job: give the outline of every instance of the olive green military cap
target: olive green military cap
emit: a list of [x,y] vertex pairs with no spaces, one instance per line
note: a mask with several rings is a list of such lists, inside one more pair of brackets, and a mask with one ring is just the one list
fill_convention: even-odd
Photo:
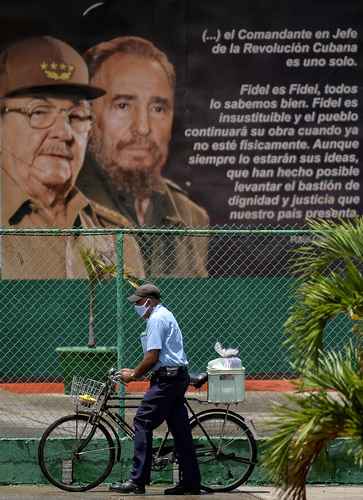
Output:
[[89,85],[89,75],[87,66],[81,55],[68,44],[58,39],[48,36],[26,38],[10,46],[0,54],[0,97],[13,97],[30,93],[59,93],[78,96],[84,99],[90,100],[105,94],[103,89]]

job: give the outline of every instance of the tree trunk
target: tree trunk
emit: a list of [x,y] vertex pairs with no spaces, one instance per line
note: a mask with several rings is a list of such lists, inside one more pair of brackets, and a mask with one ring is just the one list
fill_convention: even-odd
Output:
[[95,315],[96,292],[96,284],[93,279],[88,282],[90,286],[89,293],[89,312],[88,335],[88,347],[92,348],[96,347],[95,331],[95,327],[94,323]]

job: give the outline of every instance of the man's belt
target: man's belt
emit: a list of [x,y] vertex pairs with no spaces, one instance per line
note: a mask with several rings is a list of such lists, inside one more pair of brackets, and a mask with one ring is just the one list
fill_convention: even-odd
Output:
[[189,373],[188,372],[187,366],[164,366],[166,367],[161,367],[152,374],[156,376],[157,377],[163,377],[170,378],[185,374]]

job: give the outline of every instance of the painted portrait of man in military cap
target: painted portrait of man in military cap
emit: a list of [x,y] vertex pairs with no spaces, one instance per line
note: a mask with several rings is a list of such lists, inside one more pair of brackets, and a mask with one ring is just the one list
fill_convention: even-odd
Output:
[[[119,212],[135,227],[204,228],[209,225],[209,219],[205,210],[191,199],[183,189],[162,175],[163,169],[168,159],[174,114],[174,98],[176,81],[175,70],[165,54],[149,41],[142,38],[124,36],[100,43],[87,51],[85,57],[89,70],[92,85],[101,86],[107,93],[93,102],[92,107],[95,117],[90,137],[89,154],[78,181],[79,188],[91,199]],[[207,239],[187,236],[143,236],[138,236],[147,276],[207,276]]]
[[[47,36],[23,40],[11,46],[0,54],[0,78],[1,116],[0,129],[2,174],[1,209],[1,222],[3,227],[18,229],[29,228],[66,228],[125,227],[129,222],[119,214],[87,199],[74,185],[83,163],[92,123],[91,100],[98,98],[106,92],[100,87],[90,85],[87,66],[79,53],[63,41]],[[73,236],[49,237],[17,236],[9,235],[2,238],[2,278],[35,279],[64,278],[78,278],[87,276],[80,254],[81,247],[88,247],[112,260],[115,254],[113,238],[108,236]],[[125,256],[129,272],[134,275],[143,275],[143,268],[140,252],[134,239],[128,238],[125,248]]]

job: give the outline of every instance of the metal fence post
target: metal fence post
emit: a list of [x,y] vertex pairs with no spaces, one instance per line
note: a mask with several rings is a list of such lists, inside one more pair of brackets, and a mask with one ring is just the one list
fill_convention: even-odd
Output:
[[[116,292],[117,304],[117,337],[118,369],[125,365],[124,360],[124,343],[123,332],[124,328],[123,321],[124,295],[124,234],[120,231],[116,236],[117,269],[116,287],[117,293]],[[125,392],[124,385],[120,384],[120,389],[122,395]]]

